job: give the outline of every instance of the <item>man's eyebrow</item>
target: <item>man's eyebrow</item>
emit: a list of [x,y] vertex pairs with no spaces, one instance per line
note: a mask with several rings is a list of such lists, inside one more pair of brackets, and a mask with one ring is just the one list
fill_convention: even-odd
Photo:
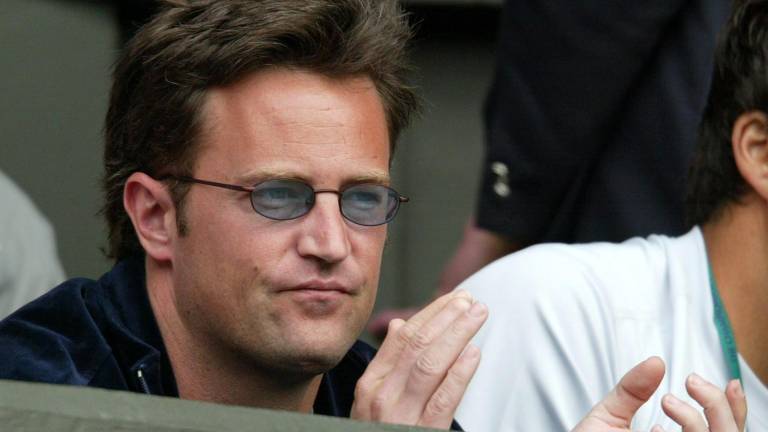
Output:
[[[251,186],[263,181],[270,179],[285,178],[302,180],[308,183],[312,183],[311,177],[294,170],[266,169],[260,169],[234,177],[233,180],[236,184],[247,186]],[[389,185],[390,181],[390,177],[387,173],[380,171],[370,171],[368,172],[358,173],[353,176],[342,179],[342,185],[370,183]]]
[[345,183],[348,184],[373,183],[382,184],[388,185],[391,181],[389,176],[385,173],[377,171],[372,171],[367,173],[358,174],[350,178],[345,179]]
[[269,179],[282,178],[305,179],[302,176],[293,171],[285,170],[265,169],[261,169],[242,174],[234,177],[234,181],[238,184],[251,186]]

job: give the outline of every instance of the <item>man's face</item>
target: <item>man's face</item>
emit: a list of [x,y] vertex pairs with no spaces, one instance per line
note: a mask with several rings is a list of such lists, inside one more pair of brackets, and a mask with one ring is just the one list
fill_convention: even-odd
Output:
[[[178,239],[174,252],[173,273],[176,305],[187,330],[208,349],[252,362],[257,367],[314,375],[335,366],[361,332],[374,303],[387,227],[362,227],[342,218],[336,194],[319,193],[312,211],[296,220],[274,221],[253,212],[247,193],[194,184],[185,199],[184,212],[189,234]],[[388,183],[389,140],[384,111],[376,89],[369,78],[333,79],[307,72],[277,69],[254,74],[235,84],[210,91],[203,114],[201,146],[192,175],[196,178],[240,185],[252,185],[274,178],[301,179],[316,189],[340,189],[359,182]]]

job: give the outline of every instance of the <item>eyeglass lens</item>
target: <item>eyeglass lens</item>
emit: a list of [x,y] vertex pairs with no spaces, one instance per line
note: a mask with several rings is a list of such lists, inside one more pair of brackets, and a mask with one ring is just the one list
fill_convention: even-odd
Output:
[[[256,212],[270,219],[283,220],[295,219],[309,212],[314,205],[316,192],[306,183],[295,180],[282,180],[278,179],[265,182],[257,185],[251,194],[252,206]],[[396,214],[400,204],[399,195],[393,190],[383,185],[371,184],[361,184],[349,187],[340,192],[339,202],[342,215],[349,220],[360,225],[371,226],[380,225],[391,221]]]

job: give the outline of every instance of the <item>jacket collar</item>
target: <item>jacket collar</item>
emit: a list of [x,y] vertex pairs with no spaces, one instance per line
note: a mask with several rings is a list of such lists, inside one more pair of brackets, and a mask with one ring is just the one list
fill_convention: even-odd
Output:
[[103,276],[99,282],[105,289],[98,293],[104,297],[99,302],[102,311],[110,322],[108,328],[111,333],[109,337],[115,341],[111,345],[114,354],[123,371],[128,374],[125,378],[133,390],[157,395],[177,397],[178,393],[171,365],[147,294],[144,257],[137,255],[121,261],[109,272]]

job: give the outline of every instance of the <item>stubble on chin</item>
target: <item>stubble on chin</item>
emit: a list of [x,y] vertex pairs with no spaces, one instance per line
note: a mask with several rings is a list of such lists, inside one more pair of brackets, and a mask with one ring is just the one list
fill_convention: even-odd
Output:
[[236,338],[231,346],[241,358],[250,363],[251,367],[284,379],[306,380],[327,372],[338,364],[359,337],[372,311],[376,290],[364,282],[348,300],[348,304],[326,319],[309,317],[288,297],[270,290],[271,284],[261,275],[254,275],[241,283],[240,292],[244,294],[235,306],[240,308],[244,319],[237,323]]

